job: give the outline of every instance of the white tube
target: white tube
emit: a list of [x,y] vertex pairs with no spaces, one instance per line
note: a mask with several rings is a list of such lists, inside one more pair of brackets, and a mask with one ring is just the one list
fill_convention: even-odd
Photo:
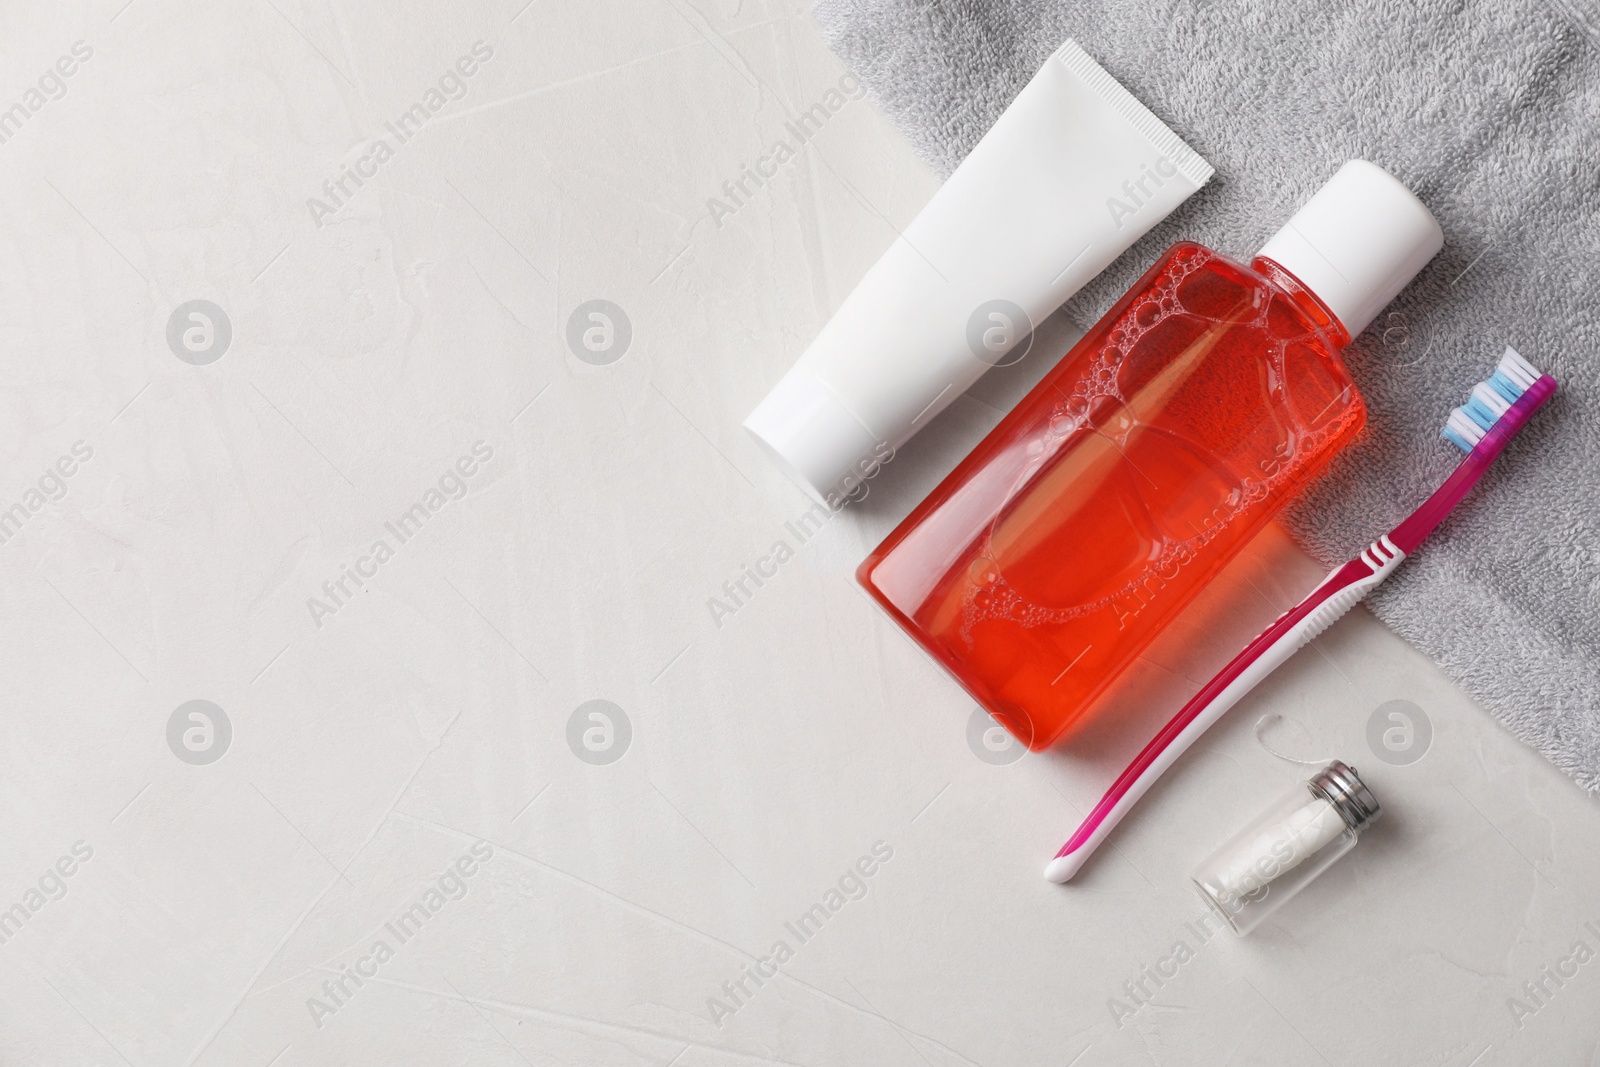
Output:
[[787,473],[816,498],[835,509],[910,438],[1067,299],[1209,179],[1214,169],[1069,39],[1042,67],[938,192],[855,288],[799,360],[743,424]]

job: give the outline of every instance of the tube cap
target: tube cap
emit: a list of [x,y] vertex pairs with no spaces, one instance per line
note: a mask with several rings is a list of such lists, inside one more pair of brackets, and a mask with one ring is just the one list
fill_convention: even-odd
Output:
[[784,376],[742,425],[786,473],[818,501],[834,508],[866,478],[875,473],[879,460],[873,458],[888,450],[839,400],[836,395],[810,374],[793,371]]
[[1354,339],[1443,246],[1443,231],[1427,207],[1397,179],[1373,163],[1358,159],[1347,161],[1258,253],[1288,270],[1331,310]]

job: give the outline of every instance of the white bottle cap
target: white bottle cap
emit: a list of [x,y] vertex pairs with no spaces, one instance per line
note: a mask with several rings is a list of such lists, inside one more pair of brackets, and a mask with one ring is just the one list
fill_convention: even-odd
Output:
[[1334,314],[1354,339],[1443,246],[1443,232],[1431,213],[1414,194],[1384,169],[1360,159],[1347,161],[1258,253],[1282,266],[1316,295]]

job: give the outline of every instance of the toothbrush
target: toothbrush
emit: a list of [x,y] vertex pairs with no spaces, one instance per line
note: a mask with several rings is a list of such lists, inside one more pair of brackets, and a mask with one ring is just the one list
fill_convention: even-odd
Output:
[[1452,411],[1441,435],[1467,455],[1445,482],[1410,516],[1351,561],[1336,569],[1297,605],[1256,638],[1177,713],[1126,768],[1045,869],[1045,877],[1052,882],[1067,882],[1140,798],[1180,755],[1246,693],[1306,644],[1328,628],[1397,568],[1462,500],[1538,408],[1556,392],[1557,382],[1530,365],[1509,346],[1490,379],[1475,386],[1467,402]]

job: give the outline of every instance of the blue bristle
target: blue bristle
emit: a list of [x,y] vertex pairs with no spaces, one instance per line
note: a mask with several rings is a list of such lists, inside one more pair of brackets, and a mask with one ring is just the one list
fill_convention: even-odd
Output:
[[1513,403],[1520,398],[1524,391],[1519,387],[1501,371],[1497,369],[1491,378],[1487,380],[1487,384],[1506,399],[1509,403]]
[[[1536,379],[1540,372],[1531,366],[1511,349],[1507,348],[1505,354],[1491,376],[1483,382],[1493,394],[1488,401],[1483,399],[1475,388],[1464,403],[1453,411],[1441,431],[1441,436],[1464,453],[1472,454],[1477,443],[1467,437],[1479,438],[1488,433],[1504,415],[1504,411],[1497,413],[1492,406],[1495,398],[1503,399],[1507,406],[1514,404],[1524,396],[1526,388],[1518,382],[1520,378]],[[1455,416],[1459,411],[1461,418]]]
[[1486,431],[1492,427],[1497,420],[1497,416],[1478,398],[1474,396],[1469,398],[1467,402],[1459,409]]

